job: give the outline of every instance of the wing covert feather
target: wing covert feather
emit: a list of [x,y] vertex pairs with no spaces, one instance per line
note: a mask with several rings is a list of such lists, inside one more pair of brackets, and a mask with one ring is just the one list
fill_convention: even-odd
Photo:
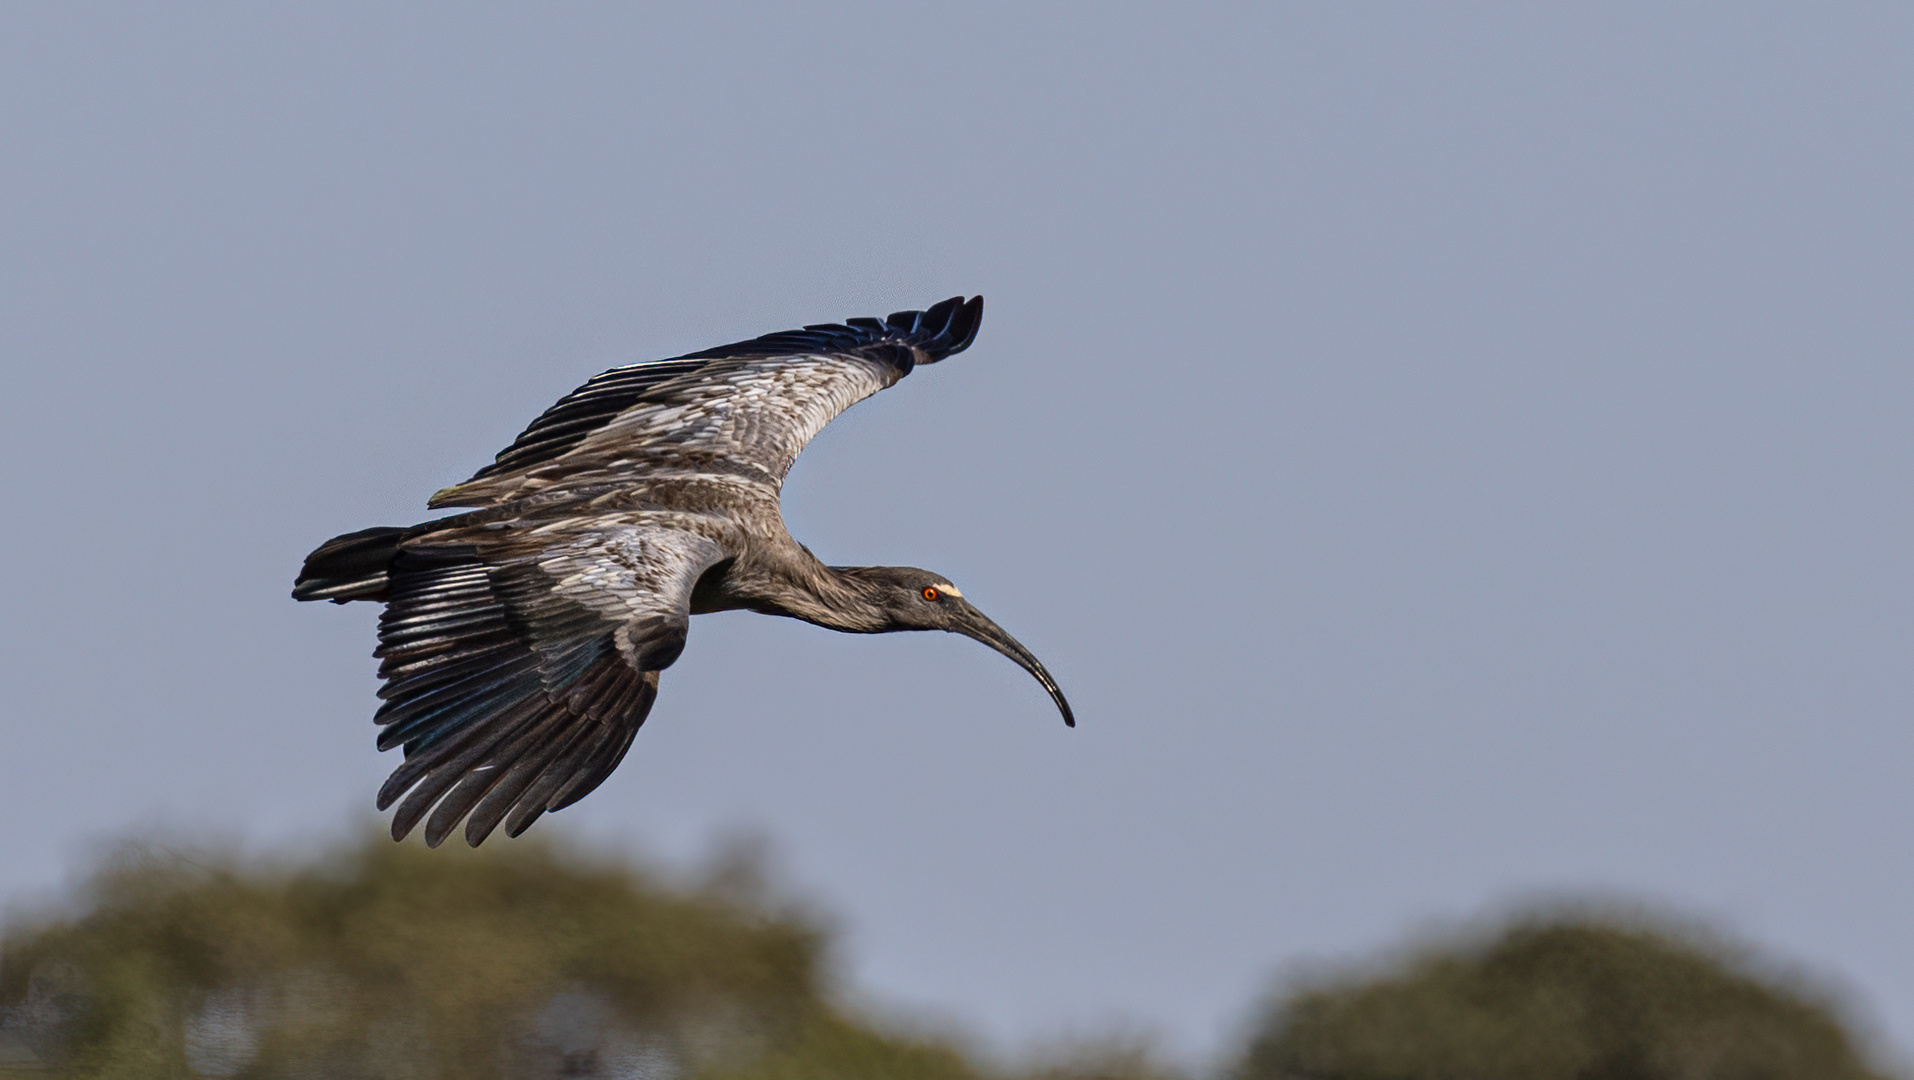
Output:
[[615,368],[592,379],[547,410],[490,464],[464,483],[435,494],[431,507],[488,506],[555,489],[709,478],[723,484],[751,483],[775,492],[806,443],[844,409],[905,377],[917,364],[934,363],[969,346],[981,322],[982,299],[958,297],[921,311],[897,312],[883,320],[854,319],[845,324],[820,324],[673,358]]

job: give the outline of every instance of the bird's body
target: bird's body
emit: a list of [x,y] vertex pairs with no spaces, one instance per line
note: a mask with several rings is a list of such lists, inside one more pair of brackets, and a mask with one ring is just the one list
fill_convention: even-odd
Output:
[[981,298],[954,298],[926,311],[816,326],[602,373],[553,406],[471,480],[435,494],[428,506],[467,510],[410,528],[376,528],[335,538],[309,556],[292,594],[300,600],[381,601],[379,747],[404,746],[406,759],[379,793],[381,809],[404,797],[392,822],[395,839],[426,819],[426,840],[435,846],[463,819],[468,842],[476,845],[502,822],[512,836],[594,789],[617,766],[657,695],[658,674],[682,653],[690,615],[736,609],[791,617],[850,633],[942,628],[981,640],[1033,672],[1072,723],[1068,704],[1040,663],[936,574],[907,567],[828,567],[788,535],[778,506],[782,480],[807,442],[848,406],[971,344],[981,319]]

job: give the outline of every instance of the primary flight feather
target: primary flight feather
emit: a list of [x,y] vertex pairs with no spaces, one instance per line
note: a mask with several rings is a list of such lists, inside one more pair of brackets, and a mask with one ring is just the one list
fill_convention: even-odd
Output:
[[668,359],[614,368],[590,380],[539,416],[490,466],[433,496],[428,506],[468,511],[407,528],[375,528],[336,537],[309,555],[292,591],[296,600],[381,601],[379,748],[403,747],[404,759],[378,794],[380,810],[399,803],[391,825],[395,840],[425,821],[425,839],[435,847],[463,821],[466,840],[475,846],[501,825],[515,837],[544,813],[566,807],[599,786],[621,760],[657,696],[659,676],[683,651],[691,614],[740,609],[785,616],[852,633],[940,629],[971,636],[1016,661],[1044,684],[1069,725],[1075,723],[1062,691],[1034,655],[978,611],[943,576],[910,567],[827,567],[789,536],[778,508],[782,481],[805,444],[842,411],[912,372],[968,348],[981,322],[982,299],[956,297],[920,311],[810,326]]

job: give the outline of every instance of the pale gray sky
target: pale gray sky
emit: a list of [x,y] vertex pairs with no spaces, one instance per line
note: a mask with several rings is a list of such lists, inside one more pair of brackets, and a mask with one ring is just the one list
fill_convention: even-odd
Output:
[[285,596],[302,555],[335,532],[421,519],[425,496],[489,460],[540,409],[600,368],[813,322],[987,295],[978,344],[850,412],[813,444],[786,492],[792,531],[827,559],[940,569],[1051,665],[1082,719],[1067,732],[1035,683],[1000,656],[943,634],[857,638],[749,615],[702,618],[627,762],[598,794],[537,827],[686,859],[725,828],[765,828],[804,889],[844,915],[850,971],[873,996],[941,1011],[1007,1044],[1130,1019],[1192,1055],[1220,1048],[1278,964],[1375,949],[1416,927],[1544,891],[1598,890],[1673,904],[1850,981],[1900,1046],[1914,1045],[1911,641],[1914,291],[1914,11],[1899,5],[1113,6],[390,5],[7,5],[0,13],[0,445],[12,467],[0,556],[7,607],[0,895],[53,886],[89,840],[156,821],[276,842],[340,833],[395,761],[372,750],[374,608],[296,605]]

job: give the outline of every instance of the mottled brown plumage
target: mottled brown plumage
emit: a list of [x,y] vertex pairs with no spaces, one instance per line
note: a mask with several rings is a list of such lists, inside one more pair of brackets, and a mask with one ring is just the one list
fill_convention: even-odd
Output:
[[1072,725],[1068,702],[1036,658],[973,607],[942,576],[908,567],[828,568],[788,535],[779,511],[780,484],[806,443],[848,406],[971,344],[981,320],[981,297],[951,299],[923,311],[806,327],[680,357],[612,369],[589,381],[541,415],[492,465],[432,498],[428,506],[466,511],[409,528],[375,528],[334,538],[309,556],[292,592],[297,600],[381,601],[379,748],[403,747],[405,760],[378,793],[381,810],[399,802],[391,827],[396,840],[424,821],[426,841],[436,846],[463,820],[467,842],[476,845],[502,823],[511,836],[594,790],[619,763],[656,697],[659,674],[683,652],[691,614],[740,609],[796,618],[849,633],[938,628],[971,636],[1017,661],[1041,681]]

